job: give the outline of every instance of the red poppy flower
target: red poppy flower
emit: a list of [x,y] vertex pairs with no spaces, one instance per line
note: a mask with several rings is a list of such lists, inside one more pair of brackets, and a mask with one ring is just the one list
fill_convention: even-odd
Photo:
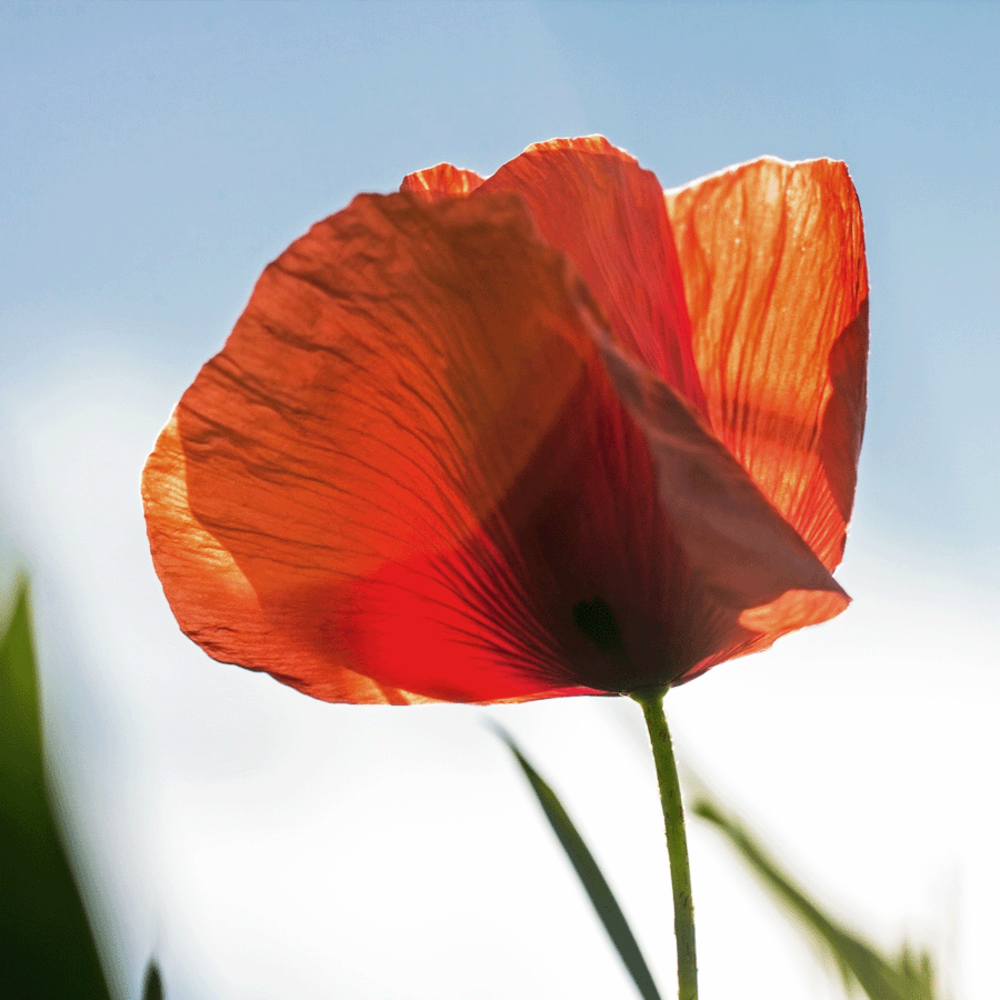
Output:
[[534,145],[487,180],[446,164],[408,176],[397,195],[359,195],[347,208],[316,225],[265,270],[223,350],[205,365],[182,399],[144,469],[143,491],[153,560],[180,627],[214,658],[263,671],[320,699],[351,702],[494,701],[636,690],[690,679],[720,661],[767,647],[781,634],[837,615],[849,600],[830,574],[841,558],[853,497],[865,406],[867,284],[860,207],[843,163],[758,160],[664,194],[654,175],[599,137]]

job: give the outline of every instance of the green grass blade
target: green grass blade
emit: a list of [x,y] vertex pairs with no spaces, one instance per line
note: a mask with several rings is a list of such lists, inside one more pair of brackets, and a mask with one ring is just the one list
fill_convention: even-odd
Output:
[[531,786],[553,830],[570,860],[607,932],[644,1000],[660,1000],[660,995],[638,945],[622,911],[596,862],[555,793],[528,761],[510,736],[499,727],[495,727],[512,752]]
[[743,859],[775,897],[810,931],[821,948],[835,963],[847,991],[859,986],[871,1000],[936,1000],[935,977],[930,956],[926,953],[913,954],[905,945],[896,958],[886,956],[862,937],[848,930],[823,911],[792,879],[738,820],[726,814],[703,793],[693,804],[692,812],[711,823],[726,837]]
[[69,998],[76,1000],[108,1000],[109,996],[91,930],[57,830],[45,784],[35,659],[27,584],[21,580],[0,644],[0,971],[0,991],[10,997]]
[[144,981],[142,996],[142,1000],[164,1000],[164,992],[161,975],[155,959],[151,959],[147,965]]

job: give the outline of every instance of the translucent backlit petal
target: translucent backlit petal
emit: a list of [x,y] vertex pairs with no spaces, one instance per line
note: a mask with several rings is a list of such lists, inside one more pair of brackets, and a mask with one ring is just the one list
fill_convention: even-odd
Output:
[[331,660],[326,662],[324,671],[305,684],[294,672],[301,658],[295,638],[273,624],[234,557],[192,514],[187,494],[186,458],[175,413],[162,433],[143,473],[143,492],[150,545],[154,563],[176,617],[189,636],[216,659],[269,671],[272,675],[321,699],[359,703],[407,703],[419,699],[410,693],[381,686]]
[[473,171],[463,168],[459,168],[447,163],[441,164],[412,173],[405,177],[400,187],[400,191],[426,196],[433,198],[466,196],[483,184],[483,178]]
[[402,190],[461,195],[482,184],[483,191],[512,191],[524,198],[544,238],[573,261],[596,300],[601,304],[615,339],[699,407],[704,405],[698,373],[690,343],[690,331],[679,264],[656,175],[640,167],[635,159],[599,135],[575,139],[557,139],[531,146],[484,181],[474,174],[444,164],[407,176]]
[[865,410],[867,342],[867,280],[861,214],[856,194],[844,164],[823,160],[794,164],[764,158],[666,193],[667,208],[680,255],[686,298],[692,321],[693,348],[705,394],[711,427],[769,499],[830,570],[840,562],[853,500]]
[[350,208],[317,225],[265,271],[223,351],[207,364],[184,397],[147,466],[145,485],[150,535],[158,571],[182,628],[217,658],[269,671],[320,697],[342,700],[397,700],[397,691],[453,700],[524,698],[575,687],[518,572],[516,551],[495,512],[553,427],[566,418],[587,367],[580,351],[594,353],[576,318],[565,260],[539,240],[520,200],[510,195],[430,203],[407,195],[359,197]]

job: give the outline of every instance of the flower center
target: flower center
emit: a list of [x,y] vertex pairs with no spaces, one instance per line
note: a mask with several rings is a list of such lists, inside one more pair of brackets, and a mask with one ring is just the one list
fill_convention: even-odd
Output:
[[591,601],[579,601],[572,609],[575,626],[591,639],[602,653],[624,653],[622,638],[614,612],[602,597],[596,595]]

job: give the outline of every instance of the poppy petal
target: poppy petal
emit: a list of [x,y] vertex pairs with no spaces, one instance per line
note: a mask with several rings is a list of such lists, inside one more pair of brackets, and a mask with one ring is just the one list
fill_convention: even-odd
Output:
[[596,301],[600,301],[615,339],[699,407],[705,406],[697,368],[690,344],[690,330],[679,263],[663,201],[662,190],[654,174],[641,168],[635,159],[599,135],[573,139],[556,139],[532,145],[484,181],[469,172],[443,164],[406,177],[402,189],[460,195],[480,185],[483,192],[512,191],[524,198],[543,237],[572,260]]
[[620,398],[644,433],[657,466],[659,498],[667,523],[689,568],[689,591],[682,603],[688,610],[685,672],[673,681],[690,679],[714,663],[766,647],[787,632],[830,619],[845,609],[850,600],[803,539],[779,514],[693,406],[665,382],[619,348],[595,323],[590,327]]
[[[237,662],[268,671],[287,684],[306,689],[299,679],[286,671],[294,670],[296,658],[283,633],[275,628],[233,555],[193,516],[187,494],[186,457],[176,410],[144,468],[142,490],[152,557],[169,602],[183,630],[210,655],[224,662]],[[326,700],[357,703],[408,703],[421,700],[413,694],[382,686],[342,666],[333,665],[320,684],[310,687],[308,692]]]
[[577,278],[562,256],[540,240],[520,198],[505,194],[435,202],[401,194],[357,197],[349,208],[319,224],[266,269],[223,351],[201,369],[146,466],[144,490],[153,559],[181,628],[218,659],[264,670],[320,699],[353,701],[409,701],[415,697],[487,702],[581,692],[525,587],[513,547],[495,513],[546,436],[563,421],[594,352],[575,306]]
[[463,168],[459,168],[447,163],[441,163],[434,166],[407,175],[401,184],[400,191],[421,195],[434,199],[447,196],[455,197],[469,195],[482,184],[484,179],[474,171]]
[[790,164],[770,158],[739,166],[664,195],[681,262],[687,304],[692,318],[692,342],[712,428],[768,498],[830,570],[840,563],[853,502],[865,410],[867,342],[867,276],[860,206],[845,165],[827,160]]

